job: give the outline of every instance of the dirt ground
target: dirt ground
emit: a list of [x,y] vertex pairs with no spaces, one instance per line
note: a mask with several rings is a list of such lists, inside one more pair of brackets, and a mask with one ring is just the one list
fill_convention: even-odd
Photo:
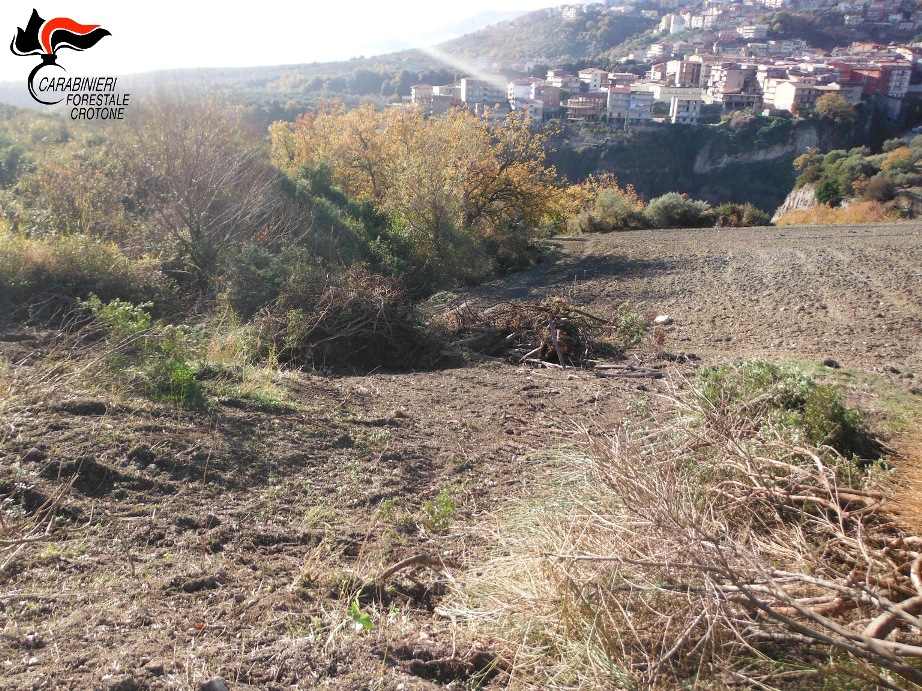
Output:
[[486,294],[512,299],[527,299],[553,291],[567,294],[596,309],[604,309],[627,299],[642,311],[651,308],[676,319],[668,340],[671,348],[719,358],[755,355],[778,359],[836,359],[845,367],[860,367],[876,371],[895,366],[906,373],[916,373],[922,364],[922,225],[911,224],[654,231],[650,230],[577,237],[555,241],[562,251],[544,267],[480,290]]
[[[0,542],[0,689],[193,689],[218,676],[232,689],[403,689],[468,688],[479,674],[488,687],[504,687],[501,671],[491,678],[490,642],[467,640],[438,608],[453,571],[475,569],[487,536],[478,527],[481,519],[527,491],[546,472],[540,453],[596,435],[657,405],[700,366],[746,355],[817,363],[834,358],[856,398],[884,420],[922,405],[922,224],[883,226],[634,232],[556,240],[556,250],[543,265],[472,292],[480,300],[537,300],[556,294],[603,312],[623,302],[673,318],[661,350],[646,342],[628,360],[664,370],[663,380],[603,378],[591,371],[538,370],[491,362],[417,373],[289,373],[284,379],[291,406],[263,406],[248,399],[227,399],[203,412],[112,396],[54,374],[52,341],[40,330],[0,324],[0,353],[7,364],[0,391],[9,401],[0,426],[0,492],[6,502],[39,514],[33,543]],[[437,565],[402,569],[382,584],[378,577],[388,567],[416,554]]]

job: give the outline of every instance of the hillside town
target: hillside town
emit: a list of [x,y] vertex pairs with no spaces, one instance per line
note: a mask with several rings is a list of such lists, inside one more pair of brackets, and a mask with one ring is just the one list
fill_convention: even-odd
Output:
[[[586,13],[607,14],[640,13],[659,20],[656,42],[643,49],[632,50],[619,58],[624,71],[591,67],[571,71],[551,67],[545,76],[508,79],[491,76],[543,63],[540,58],[519,66],[497,65],[482,60],[477,74],[448,85],[416,84],[408,101],[434,115],[460,105],[501,118],[512,111],[523,111],[535,120],[559,119],[572,122],[598,122],[624,127],[664,122],[696,126],[704,110],[715,115],[744,109],[769,115],[801,114],[813,107],[822,95],[839,94],[849,105],[869,104],[889,119],[899,119],[922,94],[922,50],[913,42],[883,44],[853,41],[849,47],[823,51],[800,39],[769,40],[772,13],[785,9],[802,11],[833,9],[844,24],[835,28],[847,35],[849,28],[860,24],[864,30],[882,23],[900,35],[910,36],[922,26],[922,9],[901,0],[862,0],[835,2],[828,0],[762,0],[744,3],[729,0],[675,1],[667,3],[669,11],[639,8],[636,4],[610,1],[606,4],[566,6],[527,15],[514,21],[522,23],[553,12],[557,21],[566,22]],[[637,65],[651,65],[645,74],[638,74]]]

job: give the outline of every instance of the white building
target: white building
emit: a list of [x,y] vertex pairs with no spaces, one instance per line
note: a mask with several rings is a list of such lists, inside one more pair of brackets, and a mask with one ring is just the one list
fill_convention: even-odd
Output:
[[609,88],[608,101],[608,120],[616,125],[638,124],[652,121],[654,100],[651,92],[640,89],[637,85],[628,87],[613,86]]
[[697,96],[687,96],[683,97],[675,96],[671,97],[670,114],[670,121],[674,124],[682,124],[697,125],[702,101],[700,94]]
[[743,38],[749,40],[759,40],[767,38],[769,26],[765,25],[745,25],[737,28],[737,33]]
[[587,91],[598,91],[608,86],[609,79],[609,75],[608,71],[596,68],[588,68],[579,71],[578,76],[580,83],[586,86]]
[[803,82],[783,81],[776,85],[773,106],[777,109],[796,113],[813,106],[821,93],[815,85]]
[[527,114],[530,119],[536,122],[541,122],[544,116],[544,103],[540,100],[525,98],[519,98],[510,103],[513,110],[517,112],[523,112]]
[[465,77],[460,80],[460,100],[473,109],[476,105],[481,104],[489,106],[496,106],[507,102],[505,90],[501,84],[488,80]]

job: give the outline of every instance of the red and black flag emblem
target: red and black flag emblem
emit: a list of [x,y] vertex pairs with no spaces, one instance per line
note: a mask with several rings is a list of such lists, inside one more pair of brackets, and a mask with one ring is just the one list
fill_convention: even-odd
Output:
[[83,25],[65,17],[43,20],[34,8],[26,29],[19,28],[11,44],[11,50],[14,54],[22,56],[31,55],[45,55],[56,54],[60,48],[69,48],[79,51],[87,50],[95,45],[104,37],[112,34],[98,25]]
[[23,56],[38,55],[43,61],[33,69],[28,78],[29,92],[37,102],[47,105],[53,105],[61,100],[44,100],[36,91],[33,83],[38,72],[45,67],[51,65],[61,68],[56,62],[58,49],[67,48],[79,51],[84,51],[94,46],[103,38],[112,34],[98,25],[86,25],[80,24],[71,19],[62,17],[44,21],[34,8],[32,14],[25,29],[19,28],[10,45],[11,52],[15,55]]

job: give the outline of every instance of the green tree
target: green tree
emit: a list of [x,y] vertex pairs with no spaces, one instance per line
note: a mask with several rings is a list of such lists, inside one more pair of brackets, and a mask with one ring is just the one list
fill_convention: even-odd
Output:
[[818,98],[815,105],[815,109],[818,115],[824,119],[832,122],[838,126],[845,128],[853,126],[857,119],[857,112],[854,106],[849,103],[847,99],[840,94],[834,93],[827,93]]
[[478,272],[471,267],[486,256],[515,255],[525,250],[533,233],[554,211],[557,194],[555,170],[546,164],[547,134],[534,126],[524,115],[516,114],[494,125],[464,109],[455,109],[439,117],[427,117],[418,109],[391,109],[381,112],[367,105],[347,112],[342,104],[330,103],[298,119],[295,124],[277,123],[271,127],[274,163],[299,179],[303,171],[325,166],[330,173],[330,182],[352,198],[366,199],[387,216],[398,233],[409,239],[421,264],[446,277],[458,271],[473,278]]
[[838,180],[828,178],[821,181],[816,188],[816,196],[818,201],[829,206],[838,206],[841,202],[843,198],[843,192],[841,184]]

